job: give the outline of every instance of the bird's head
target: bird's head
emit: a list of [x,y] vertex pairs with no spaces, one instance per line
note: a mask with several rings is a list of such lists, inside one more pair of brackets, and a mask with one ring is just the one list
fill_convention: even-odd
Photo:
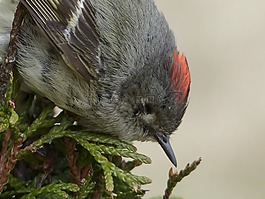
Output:
[[126,119],[125,123],[129,128],[128,132],[123,134],[124,138],[128,140],[134,140],[147,141],[145,140],[157,141],[161,146],[173,164],[176,166],[176,158],[169,142],[170,135],[177,129],[186,110],[188,97],[190,86],[190,75],[188,65],[185,56],[179,53],[175,50],[173,54],[173,60],[171,66],[158,69],[155,67],[145,67],[140,71],[130,77],[122,86],[120,97],[121,101],[118,112]]

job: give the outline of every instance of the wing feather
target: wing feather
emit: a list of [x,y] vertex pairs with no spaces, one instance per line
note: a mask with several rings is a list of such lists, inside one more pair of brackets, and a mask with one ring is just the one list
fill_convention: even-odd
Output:
[[99,36],[97,26],[95,20],[95,10],[89,0],[22,0],[23,3],[36,23],[41,29],[52,44],[61,54],[62,57],[68,66],[84,78],[88,82],[93,79],[97,79],[98,74],[97,70],[97,66],[100,62],[99,57]]

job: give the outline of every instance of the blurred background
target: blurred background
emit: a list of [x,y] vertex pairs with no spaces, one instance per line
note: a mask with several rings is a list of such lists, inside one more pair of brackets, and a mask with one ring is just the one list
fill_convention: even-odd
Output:
[[[174,195],[186,199],[247,199],[251,198],[264,199],[265,195],[265,153],[265,123],[264,119],[265,109],[265,1],[255,0],[226,0],[222,1],[212,0],[189,0],[185,1],[175,0],[156,0],[159,9],[163,12],[176,36],[179,51],[183,52],[187,56],[192,77],[192,81],[189,106],[183,120],[178,130],[172,137],[171,142],[178,160],[178,170],[184,168],[187,163],[202,157],[202,164],[178,185],[174,191]],[[142,166],[134,172],[152,178],[153,183],[145,188],[151,190],[146,194],[145,198],[162,195],[165,188],[169,169],[172,165],[158,145],[150,143],[137,143],[139,151],[152,158],[152,165]]]

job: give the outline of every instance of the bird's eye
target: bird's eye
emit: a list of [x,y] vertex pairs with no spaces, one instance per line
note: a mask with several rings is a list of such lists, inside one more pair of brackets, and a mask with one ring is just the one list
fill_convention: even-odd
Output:
[[151,105],[147,103],[148,104],[144,104],[144,112],[147,114],[152,114],[153,113],[153,109]]
[[147,103],[146,104],[142,104],[137,107],[134,111],[134,115],[138,116],[142,114],[144,114],[148,115],[153,113],[154,112],[153,109],[152,105]]

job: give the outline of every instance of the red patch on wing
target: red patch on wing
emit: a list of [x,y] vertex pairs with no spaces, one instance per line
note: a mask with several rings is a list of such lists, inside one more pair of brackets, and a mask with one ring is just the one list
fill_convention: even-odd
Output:
[[173,56],[173,64],[171,74],[171,80],[173,85],[176,90],[178,99],[178,103],[181,103],[188,97],[191,79],[187,61],[185,55],[182,54],[175,50]]

